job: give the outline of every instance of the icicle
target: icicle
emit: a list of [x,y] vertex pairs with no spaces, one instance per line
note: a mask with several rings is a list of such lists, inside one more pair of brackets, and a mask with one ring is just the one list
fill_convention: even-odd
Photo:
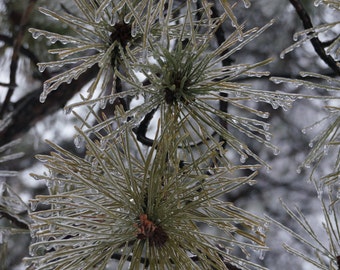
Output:
[[47,97],[47,94],[44,92],[40,95],[39,100],[41,103],[44,103]]
[[264,260],[265,254],[266,253],[265,250],[261,249],[259,251],[259,258],[260,260]]
[[248,157],[246,156],[248,155],[241,155],[240,160],[241,163],[245,163]]
[[263,126],[263,130],[265,131],[269,131],[270,127],[270,124],[266,123],[264,123]]
[[298,41],[298,39],[300,35],[300,33],[294,33],[293,38],[294,41]]
[[279,155],[280,151],[280,149],[278,148],[274,148],[273,151],[274,156],[275,155]]
[[100,104],[99,105],[102,110],[104,110],[106,106],[107,102],[107,100],[108,99],[104,98],[100,100]]
[[244,4],[245,9],[246,8],[250,8],[251,4],[250,1],[246,0],[243,0]]
[[39,200],[35,199],[31,199],[30,202],[30,206],[32,211],[35,211],[36,210],[39,203]]
[[37,39],[43,34],[41,32],[37,31],[36,31],[33,29],[29,29],[29,33],[30,31],[32,33],[32,37],[35,39]]
[[111,18],[110,22],[110,26],[114,26],[119,22],[119,18],[118,13],[114,13]]
[[78,135],[76,135],[76,137],[74,139],[74,143],[77,148],[82,148],[82,147],[84,143],[84,138],[82,136]]
[[129,15],[128,13],[125,17],[124,15],[124,22],[127,24],[129,24],[133,15],[131,12]]
[[46,64],[40,64],[39,62],[38,66],[39,72],[44,72],[47,66]]

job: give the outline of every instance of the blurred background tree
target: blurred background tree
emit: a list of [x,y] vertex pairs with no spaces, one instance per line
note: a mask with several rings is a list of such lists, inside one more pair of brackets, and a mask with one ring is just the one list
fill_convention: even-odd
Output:
[[[0,3],[0,22],[1,67],[0,88],[1,106],[0,110],[1,122],[0,128],[1,182],[6,183],[1,190],[1,225],[4,229],[1,234],[1,261],[6,263],[7,269],[22,269],[23,265],[21,259],[28,255],[28,246],[31,241],[27,226],[28,219],[24,204],[37,195],[49,193],[44,182],[33,180],[28,173],[41,174],[46,169],[33,157],[37,154],[44,154],[52,149],[44,142],[47,139],[80,156],[85,156],[85,149],[74,147],[75,132],[73,126],[78,122],[77,118],[62,111],[65,105],[79,101],[79,93],[86,93],[86,87],[96,76],[98,71],[96,66],[89,69],[77,79],[68,84],[62,84],[57,91],[51,92],[44,103],[40,103],[40,96],[43,90],[43,82],[59,73],[64,68],[40,72],[36,63],[56,60],[55,55],[47,53],[49,49],[58,48],[63,45],[59,43],[54,44],[42,38],[34,39],[27,29],[35,28],[65,35],[72,35],[72,31],[69,27],[38,12],[37,7],[43,7],[58,13],[77,15],[79,11],[72,1],[25,1],[3,0]],[[325,236],[321,223],[324,218],[324,213],[320,207],[320,185],[317,189],[306,181],[310,176],[311,171],[300,166],[311,151],[311,140],[328,125],[321,124],[304,129],[329,115],[329,108],[338,108],[338,100],[298,99],[292,108],[278,108],[268,103],[258,103],[251,104],[256,110],[270,112],[268,122],[271,126],[272,136],[271,142],[280,148],[280,155],[274,155],[273,151],[254,141],[231,127],[227,128],[241,138],[254,152],[271,166],[271,170],[262,169],[256,179],[256,185],[244,186],[226,195],[226,200],[261,217],[265,214],[291,229],[298,234],[304,234],[303,229],[295,225],[281,205],[279,199],[297,204],[308,220],[312,220],[316,231]],[[335,79],[339,77],[339,53],[329,55],[333,60],[326,59],[315,48],[315,43],[307,42],[284,55],[281,53],[294,43],[294,34],[306,28],[306,18],[311,17],[311,27],[338,21],[340,1],[277,1],[261,0],[251,2],[250,8],[245,8],[242,1],[228,1],[239,23],[245,23],[245,29],[264,25],[274,18],[274,24],[258,37],[231,56],[228,60],[233,64],[256,63],[268,58],[274,58],[272,62],[263,67],[263,71],[270,71],[271,76],[294,80],[302,79],[300,71],[312,72],[320,75],[311,77],[311,84],[329,86],[322,76]],[[281,244],[285,242],[306,254],[312,253],[314,248],[300,244],[288,232],[271,226],[266,240],[269,250],[261,261],[256,255],[249,259],[269,269],[311,269],[309,265],[285,252]],[[235,82],[253,84],[258,89],[313,96],[338,96],[336,91],[330,94],[320,87],[311,89],[307,83],[277,84],[265,77],[255,78],[245,76],[236,78]],[[316,159],[318,165],[317,170],[313,171],[313,178],[318,179],[333,172],[334,191],[338,189],[338,175],[333,161],[338,159],[337,150],[327,152],[327,159]],[[332,28],[316,36],[324,49],[339,37],[339,23]],[[228,17],[223,25],[224,39],[236,30]],[[18,209],[11,209],[4,198],[15,196]],[[216,3],[216,11],[220,16],[224,11],[219,1],[208,1]],[[331,142],[336,146],[337,124]],[[333,201],[334,213],[339,212],[339,204]],[[251,165],[256,162],[249,157],[245,164]],[[334,88],[339,88],[339,81],[333,81]],[[103,110],[109,115],[109,105]],[[313,165],[316,161],[312,160],[307,166]],[[175,1],[175,5],[180,5],[182,1]],[[298,5],[305,8],[303,12]],[[19,138],[22,140],[10,143]]]

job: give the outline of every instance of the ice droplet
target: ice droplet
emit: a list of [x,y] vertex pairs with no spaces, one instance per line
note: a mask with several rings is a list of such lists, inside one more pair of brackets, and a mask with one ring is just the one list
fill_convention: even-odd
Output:
[[241,155],[240,160],[241,163],[245,163],[247,159],[247,155]]
[[44,103],[47,97],[46,93],[44,91],[40,96],[40,98],[39,99],[41,103]]
[[244,39],[244,37],[242,33],[240,33],[237,38],[239,42],[242,42]]
[[296,41],[297,41],[299,37],[299,33],[295,33],[293,36],[293,40]]
[[251,186],[255,185],[257,181],[255,180],[250,180],[246,183]]
[[30,206],[32,211],[35,211],[36,210],[39,203],[39,200],[35,199],[31,199],[30,202]]
[[262,260],[264,259],[265,255],[265,250],[261,249],[259,251],[259,259]]
[[262,118],[266,119],[269,118],[270,114],[269,112],[259,112],[258,115]]
[[42,34],[39,32],[35,31],[33,32],[32,33],[32,37],[35,39],[39,38]]
[[269,131],[270,129],[270,124],[266,123],[264,123],[263,126],[263,130],[265,131]]
[[250,8],[251,4],[250,1],[246,0],[242,1],[244,2],[244,7],[246,8]]
[[112,16],[111,20],[110,21],[110,26],[114,26],[119,22],[119,18],[118,13],[115,12]]
[[58,40],[57,38],[50,38],[50,42],[51,44],[55,44]]
[[299,166],[296,170],[297,173],[300,174],[302,170],[301,166]]
[[273,151],[274,156],[275,155],[279,155],[280,151],[280,149],[278,148],[274,148]]
[[104,110],[107,104],[107,99],[103,98],[105,99],[101,99],[99,103],[101,103],[99,105],[102,110]]
[[38,64],[39,73],[40,72],[44,72],[47,66],[44,64]]
[[124,18],[124,22],[127,24],[129,24],[131,20],[133,14],[131,13],[129,14],[127,14]]
[[74,139],[74,143],[77,148],[81,148],[83,146],[84,142],[84,138],[82,136],[78,135],[76,135],[76,137]]

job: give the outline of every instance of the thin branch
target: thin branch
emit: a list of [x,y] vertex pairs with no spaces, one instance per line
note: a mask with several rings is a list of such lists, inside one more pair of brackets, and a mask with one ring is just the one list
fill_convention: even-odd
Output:
[[12,84],[4,83],[0,82],[0,86],[7,87],[13,87],[13,88],[18,86],[16,84]]
[[[337,64],[337,63],[331,56],[326,54],[323,43],[316,37],[315,37],[311,39],[311,42],[313,46],[315,51],[320,57],[336,74],[340,75],[340,68]],[[303,6],[300,0],[290,0],[290,2],[294,7],[302,22],[305,29],[312,29],[313,27],[310,16],[309,15]]]
[[146,137],[146,135],[149,124],[158,108],[155,108],[146,114],[144,118],[141,122],[138,127],[134,128],[133,130],[137,137],[137,140],[144,144],[144,145],[152,147],[151,146],[153,145],[154,141],[155,140]]
[[59,87],[58,91],[51,92],[45,102],[41,103],[39,99],[40,95],[42,92],[42,88],[38,88],[13,104],[14,108],[12,114],[11,121],[7,127],[0,131],[0,146],[11,141],[12,140],[21,136],[31,128],[38,121],[64,107],[67,102],[89,82],[97,75],[99,66],[95,65],[82,74],[78,79],[73,81],[69,84],[64,83]]
[[1,211],[0,212],[0,218],[3,217],[10,221],[10,222],[18,227],[18,228],[22,229],[29,230],[29,225],[24,222],[21,221],[15,217],[5,212]]
[[[36,55],[30,50],[24,47],[25,46],[20,46],[19,50],[20,54],[24,55],[25,56],[30,59],[32,63],[36,66],[40,61]],[[0,41],[1,41],[10,46],[13,46],[14,44],[14,40],[12,37],[2,34],[0,34]],[[42,79],[45,80],[49,79],[51,76],[46,68],[41,74],[42,74]]]
[[[18,64],[19,57],[19,53],[20,49],[27,26],[27,22],[34,8],[35,4],[38,0],[30,0],[28,5],[21,19],[19,30],[17,34],[17,36],[14,42],[12,58],[10,66],[10,85],[16,85],[16,76]],[[0,112],[0,117],[1,119],[4,115],[10,103],[10,100],[14,92],[15,87],[9,87],[9,88],[1,109]]]

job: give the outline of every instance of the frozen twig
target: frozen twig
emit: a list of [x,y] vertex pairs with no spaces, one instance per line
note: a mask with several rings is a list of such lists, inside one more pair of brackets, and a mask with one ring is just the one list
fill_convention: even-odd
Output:
[[[310,40],[315,51],[319,56],[336,74],[340,75],[340,68],[335,60],[329,55],[327,55],[324,49],[324,44],[316,37],[315,37]],[[296,11],[302,22],[305,29],[309,29],[313,28],[313,23],[312,25],[311,19],[309,15],[303,6],[300,0],[290,0],[290,2],[294,7]]]

